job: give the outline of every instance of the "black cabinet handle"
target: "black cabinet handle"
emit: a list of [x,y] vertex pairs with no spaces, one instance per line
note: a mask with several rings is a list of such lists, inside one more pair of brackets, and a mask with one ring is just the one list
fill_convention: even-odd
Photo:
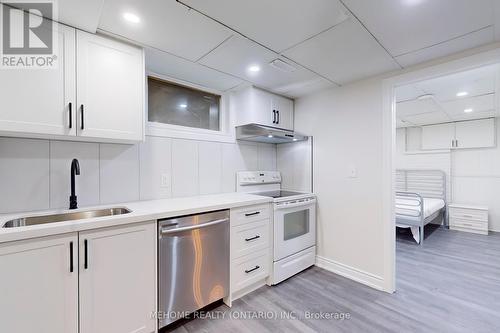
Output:
[[277,123],[276,122],[276,110],[273,110],[273,124]]
[[70,272],[71,274],[74,270],[73,261],[73,243],[71,240],[70,245]]
[[69,112],[69,127],[71,130],[72,126],[72,103],[70,102],[68,106]]
[[260,235],[256,235],[256,236],[250,238],[246,238],[245,241],[248,241],[246,242],[251,241],[257,239],[261,238],[260,237]]
[[84,106],[82,103],[81,108],[81,130],[84,130]]
[[256,266],[253,268],[249,270],[245,270],[245,274],[246,272],[247,274],[259,269],[261,267],[257,265],[258,266]]
[[248,213],[245,214],[246,217],[252,216],[260,214],[259,210],[258,212]]
[[276,123],[279,124],[280,122],[280,111],[279,110],[275,111],[277,112],[277,119]]
[[88,241],[86,238],[84,241],[84,269],[88,269]]

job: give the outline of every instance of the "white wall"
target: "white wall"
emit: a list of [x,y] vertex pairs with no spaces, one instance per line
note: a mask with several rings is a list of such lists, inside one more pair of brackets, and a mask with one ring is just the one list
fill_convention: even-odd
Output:
[[[0,138],[0,213],[40,210],[52,208],[66,208],[69,202],[70,188],[70,166],[72,158],[76,158],[80,161],[81,175],[76,177],[76,188],[80,207],[121,202],[227,192],[235,192],[236,171],[251,170],[276,170],[276,145],[242,143],[238,144],[188,140],[148,136],[145,143],[134,145],[106,144],[9,138]],[[162,187],[162,176],[167,185]]]
[[[451,202],[452,193],[451,170],[451,154],[449,151],[445,152],[431,152],[425,153],[421,151],[416,151],[411,148],[409,153],[406,152],[406,135],[404,127],[396,130],[396,152],[394,158],[394,164],[396,169],[431,169],[444,171],[446,173],[447,187],[447,201]],[[414,136],[410,135],[409,138],[411,147],[417,147],[418,143],[413,138]]]
[[284,189],[307,192],[313,191],[312,184],[312,143],[313,139],[310,138],[306,141],[296,142],[277,145],[277,169],[281,172],[282,180],[281,187]]
[[[338,88],[328,90],[296,100],[295,130],[314,136],[314,158],[313,162],[314,182],[314,190],[318,198],[318,258],[331,269],[362,280],[370,280],[379,287],[383,284],[384,264],[384,229],[382,195],[383,161],[382,157],[383,115],[382,80],[368,80]],[[351,169],[357,171],[357,178],[351,178]]]
[[[411,169],[439,169],[445,171],[447,175],[448,197],[448,202],[485,206],[489,208],[490,212],[489,217],[490,221],[489,228],[493,231],[500,231],[500,147],[493,148],[453,150],[448,152],[437,153],[424,151],[405,153],[405,136],[404,129],[397,129],[397,152],[395,158],[396,168]],[[497,125],[497,139],[500,134],[500,127]]]

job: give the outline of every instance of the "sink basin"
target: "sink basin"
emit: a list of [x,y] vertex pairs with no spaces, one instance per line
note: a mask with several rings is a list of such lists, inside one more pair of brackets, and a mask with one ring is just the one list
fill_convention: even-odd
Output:
[[95,210],[72,212],[64,213],[60,214],[37,216],[33,216],[20,218],[8,221],[3,226],[3,228],[9,228],[16,227],[37,225],[58,222],[92,218],[127,214],[131,212],[128,208],[108,208],[106,209]]

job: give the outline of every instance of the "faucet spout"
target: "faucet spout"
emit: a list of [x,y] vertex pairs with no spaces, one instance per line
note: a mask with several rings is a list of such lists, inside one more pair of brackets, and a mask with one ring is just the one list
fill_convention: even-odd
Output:
[[77,199],[75,188],[75,177],[76,175],[80,175],[80,167],[79,162],[77,159],[73,159],[71,165],[71,187],[70,204],[69,209],[76,209],[78,208]]

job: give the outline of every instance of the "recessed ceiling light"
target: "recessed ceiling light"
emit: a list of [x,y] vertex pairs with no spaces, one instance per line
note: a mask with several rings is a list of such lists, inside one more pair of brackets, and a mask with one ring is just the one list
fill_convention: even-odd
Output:
[[474,111],[472,108],[468,108],[463,111],[466,113],[470,113]]
[[258,72],[260,71],[260,67],[257,65],[252,65],[248,67],[248,71],[254,73]]
[[464,91],[460,92],[459,92],[455,95],[458,97],[463,97],[468,95],[468,92]]
[[123,18],[127,21],[133,23],[138,23],[140,22],[140,18],[136,15],[132,13],[128,12],[127,12],[123,14]]
[[273,135],[269,134],[268,137],[269,138],[273,138]]
[[179,107],[185,109],[183,108],[187,108],[187,104],[179,104]]

